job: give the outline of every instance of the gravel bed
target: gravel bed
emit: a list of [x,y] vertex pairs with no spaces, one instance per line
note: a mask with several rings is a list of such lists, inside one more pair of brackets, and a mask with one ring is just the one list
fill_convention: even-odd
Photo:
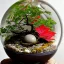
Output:
[[6,44],[5,47],[9,48],[17,52],[28,53],[42,53],[55,50],[56,48],[56,46],[54,45],[48,45],[47,47],[47,43],[45,46],[43,43],[39,43],[41,44],[38,44],[28,47],[23,46],[19,44]]

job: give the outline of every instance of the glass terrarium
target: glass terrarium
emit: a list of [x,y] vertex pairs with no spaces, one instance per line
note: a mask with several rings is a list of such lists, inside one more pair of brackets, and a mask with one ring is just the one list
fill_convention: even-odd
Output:
[[4,47],[5,51],[10,58],[16,62],[29,62],[27,63],[32,62],[30,63],[35,62],[37,62],[46,63],[56,52],[61,41],[62,35],[62,24],[59,16],[55,9],[49,4],[48,3],[41,0],[21,0],[15,3],[8,9],[4,15],[2,20],[1,23],[1,29],[0,27],[1,33],[0,32],[1,36],[1,40]]

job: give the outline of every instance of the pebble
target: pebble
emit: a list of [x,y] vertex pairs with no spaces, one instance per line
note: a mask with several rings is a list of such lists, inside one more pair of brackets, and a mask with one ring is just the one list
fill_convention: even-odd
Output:
[[24,51],[24,52],[28,53],[32,52],[30,50],[26,48]]

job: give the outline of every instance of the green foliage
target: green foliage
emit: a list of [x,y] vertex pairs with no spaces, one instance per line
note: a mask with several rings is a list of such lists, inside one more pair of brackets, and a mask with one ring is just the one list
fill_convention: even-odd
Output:
[[23,28],[19,25],[9,25],[4,28],[3,27],[1,28],[0,29],[0,35],[3,33],[12,33],[12,31],[17,31],[18,33],[19,30],[23,30]]
[[42,14],[40,13],[44,13],[39,9],[41,8],[34,6],[29,5],[31,4],[24,5],[18,4],[20,5],[15,5],[12,9],[10,13],[12,13],[8,16],[8,20],[13,21],[17,24],[24,16],[25,18],[25,15],[27,15],[31,17],[32,17]]
[[[40,8],[36,6],[32,6],[32,5],[28,3],[25,5],[22,3],[26,0],[19,0],[19,2],[15,3],[11,8],[10,13],[9,11],[10,15],[9,13],[8,17],[6,21],[8,25],[8,27],[7,25],[4,29],[4,27],[0,28],[0,36],[2,32],[3,33],[12,33],[12,31],[16,31],[23,30],[22,26],[18,23],[24,18],[24,22],[26,22],[26,14],[28,18],[28,22],[30,23],[35,20],[36,15],[37,16],[40,16],[40,14],[44,14],[45,13],[50,15],[52,13],[48,11],[42,11],[41,8]],[[46,20],[42,18],[39,18],[41,19],[37,19],[39,20],[33,24],[35,27],[39,26],[43,24],[47,26],[52,30],[53,30],[53,25],[57,23],[53,20],[51,19],[53,18],[47,18]],[[14,22],[14,25],[11,24]]]
[[47,20],[41,18],[36,22],[34,24],[35,27],[42,25],[42,24],[48,27],[52,30],[53,30],[53,26],[57,23],[55,21],[50,18],[45,19]]
[[6,30],[6,28],[2,28],[4,27],[0,28],[0,35],[2,31],[3,34],[4,33],[8,32]]
[[49,11],[46,11],[44,12],[48,14],[51,15],[51,12]]

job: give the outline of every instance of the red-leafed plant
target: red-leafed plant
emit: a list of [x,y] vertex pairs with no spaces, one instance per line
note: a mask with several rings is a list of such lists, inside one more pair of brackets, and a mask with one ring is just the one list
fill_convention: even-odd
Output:
[[44,39],[48,41],[50,41],[54,39],[55,33],[56,32],[51,31],[50,28],[46,27],[48,26],[42,25],[40,26],[35,28],[36,32],[38,33],[39,37]]

